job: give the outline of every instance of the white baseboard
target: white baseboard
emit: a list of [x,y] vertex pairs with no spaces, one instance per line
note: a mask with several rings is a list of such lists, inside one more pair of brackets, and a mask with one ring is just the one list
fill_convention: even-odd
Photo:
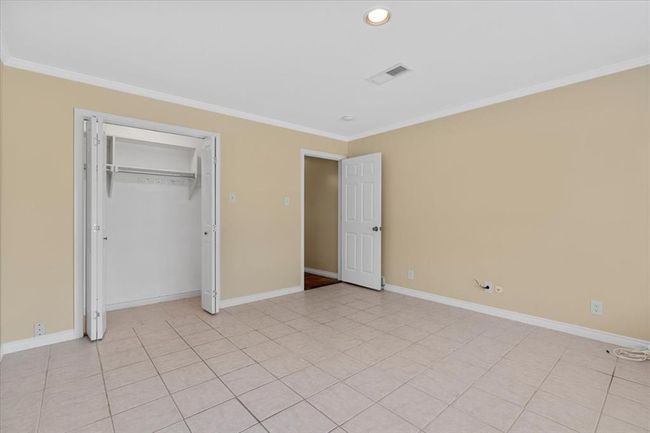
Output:
[[25,339],[12,341],[2,344],[1,353],[5,355],[16,352],[48,345],[72,340],[78,338],[73,328],[68,330],[67,330]]
[[313,268],[305,267],[304,272],[313,274],[330,278],[337,279],[338,281],[338,275],[336,272],[332,272]]
[[604,342],[623,347],[645,348],[646,349],[650,346],[650,342],[640,339],[616,334],[604,331],[568,323],[498,308],[435,294],[388,284],[387,283],[384,290],[404,295],[465,309],[485,314],[562,332],[574,335]]
[[[20,351],[72,340],[79,338],[78,332],[73,329],[63,331],[36,337],[13,341],[5,343],[0,346],[0,352],[1,356]],[[220,301],[220,307],[224,308],[291,294],[304,291],[300,286],[297,286],[240,297],[227,299]],[[107,310],[113,310],[131,307],[192,297],[200,295],[200,291],[192,291],[179,294],[171,295],[143,300],[114,304],[107,306]]]
[[106,311],[111,311],[135,307],[152,304],[171,301],[200,296],[200,290],[195,290],[176,294],[166,295],[157,297],[131,301],[109,304],[106,305]]
[[219,304],[220,308],[225,308],[234,306],[263,300],[295,293],[301,292],[304,290],[299,286],[295,286],[276,290],[259,293],[251,295],[233,298],[225,299],[221,300]]

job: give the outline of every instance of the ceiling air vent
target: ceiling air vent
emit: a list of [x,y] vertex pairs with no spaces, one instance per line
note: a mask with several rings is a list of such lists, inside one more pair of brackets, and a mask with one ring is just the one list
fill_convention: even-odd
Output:
[[368,78],[367,80],[377,85],[381,85],[411,70],[401,64],[397,64],[383,71]]

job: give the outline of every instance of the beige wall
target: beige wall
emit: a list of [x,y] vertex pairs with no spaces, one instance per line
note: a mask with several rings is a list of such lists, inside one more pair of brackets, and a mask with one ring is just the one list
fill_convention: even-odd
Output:
[[[355,155],[379,151],[383,152],[384,272],[389,283],[650,340],[650,216],[648,110],[650,69],[645,67],[351,142],[349,152]],[[0,323],[3,343],[31,336],[33,321],[44,321],[50,333],[73,327],[73,111],[76,107],[217,132],[222,136],[222,275],[223,299],[300,285],[299,148],[307,148],[345,154],[349,146],[345,143],[195,109],[0,66],[0,271]],[[491,280],[505,288],[501,295],[485,295],[471,283],[474,277]],[[604,316],[592,316],[588,311],[591,298],[604,301]],[[226,202],[229,190],[237,193],[237,203]],[[281,205],[284,194],[292,197],[290,208]],[[406,279],[408,268],[416,270],[416,280]]]
[[[2,67],[4,78],[0,89],[3,109],[0,156],[0,193],[2,200],[0,215],[0,242],[2,342],[31,337],[33,322],[44,321],[49,333],[70,329],[73,325],[73,111],[75,107],[221,133],[222,156],[222,298],[229,298],[300,285],[300,149],[305,148],[345,154],[348,148],[346,143],[195,109],[6,67]],[[229,203],[226,198],[229,191],[237,192],[237,203]],[[291,207],[282,206],[285,194],[291,197]]]
[[[383,152],[383,267],[388,283],[650,340],[649,237],[649,108],[649,67],[644,67],[351,142],[350,155]],[[504,286],[503,294],[485,295],[473,284],[474,277]],[[590,299],[604,301],[604,316],[590,315]],[[407,269],[415,269],[416,280],[406,280]]]
[[317,158],[305,157],[305,166],[305,267],[337,273],[338,269],[338,161]]

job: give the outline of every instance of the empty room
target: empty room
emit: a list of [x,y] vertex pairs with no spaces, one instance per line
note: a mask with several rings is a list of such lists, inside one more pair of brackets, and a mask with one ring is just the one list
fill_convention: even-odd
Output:
[[650,433],[650,1],[0,1],[0,433]]

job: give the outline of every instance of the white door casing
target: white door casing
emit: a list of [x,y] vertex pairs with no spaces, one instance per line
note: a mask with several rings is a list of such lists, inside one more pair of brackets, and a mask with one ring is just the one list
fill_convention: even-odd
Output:
[[105,192],[105,170],[106,142],[101,119],[92,116],[87,120],[86,137],[86,181],[87,201],[88,205],[86,216],[86,259],[87,263],[86,272],[86,333],[91,341],[102,339],[106,328],[106,315],[103,288],[103,271],[104,225],[103,204]]
[[381,244],[382,240],[381,191],[381,153],[375,153],[342,160],[341,173],[341,261],[342,265],[341,276],[343,281],[381,291]]
[[218,258],[216,252],[218,229],[216,222],[216,147],[213,138],[206,138],[204,146],[200,151],[201,195],[201,228],[202,232],[201,279],[201,303],[204,310],[213,314],[218,313],[217,262]]

